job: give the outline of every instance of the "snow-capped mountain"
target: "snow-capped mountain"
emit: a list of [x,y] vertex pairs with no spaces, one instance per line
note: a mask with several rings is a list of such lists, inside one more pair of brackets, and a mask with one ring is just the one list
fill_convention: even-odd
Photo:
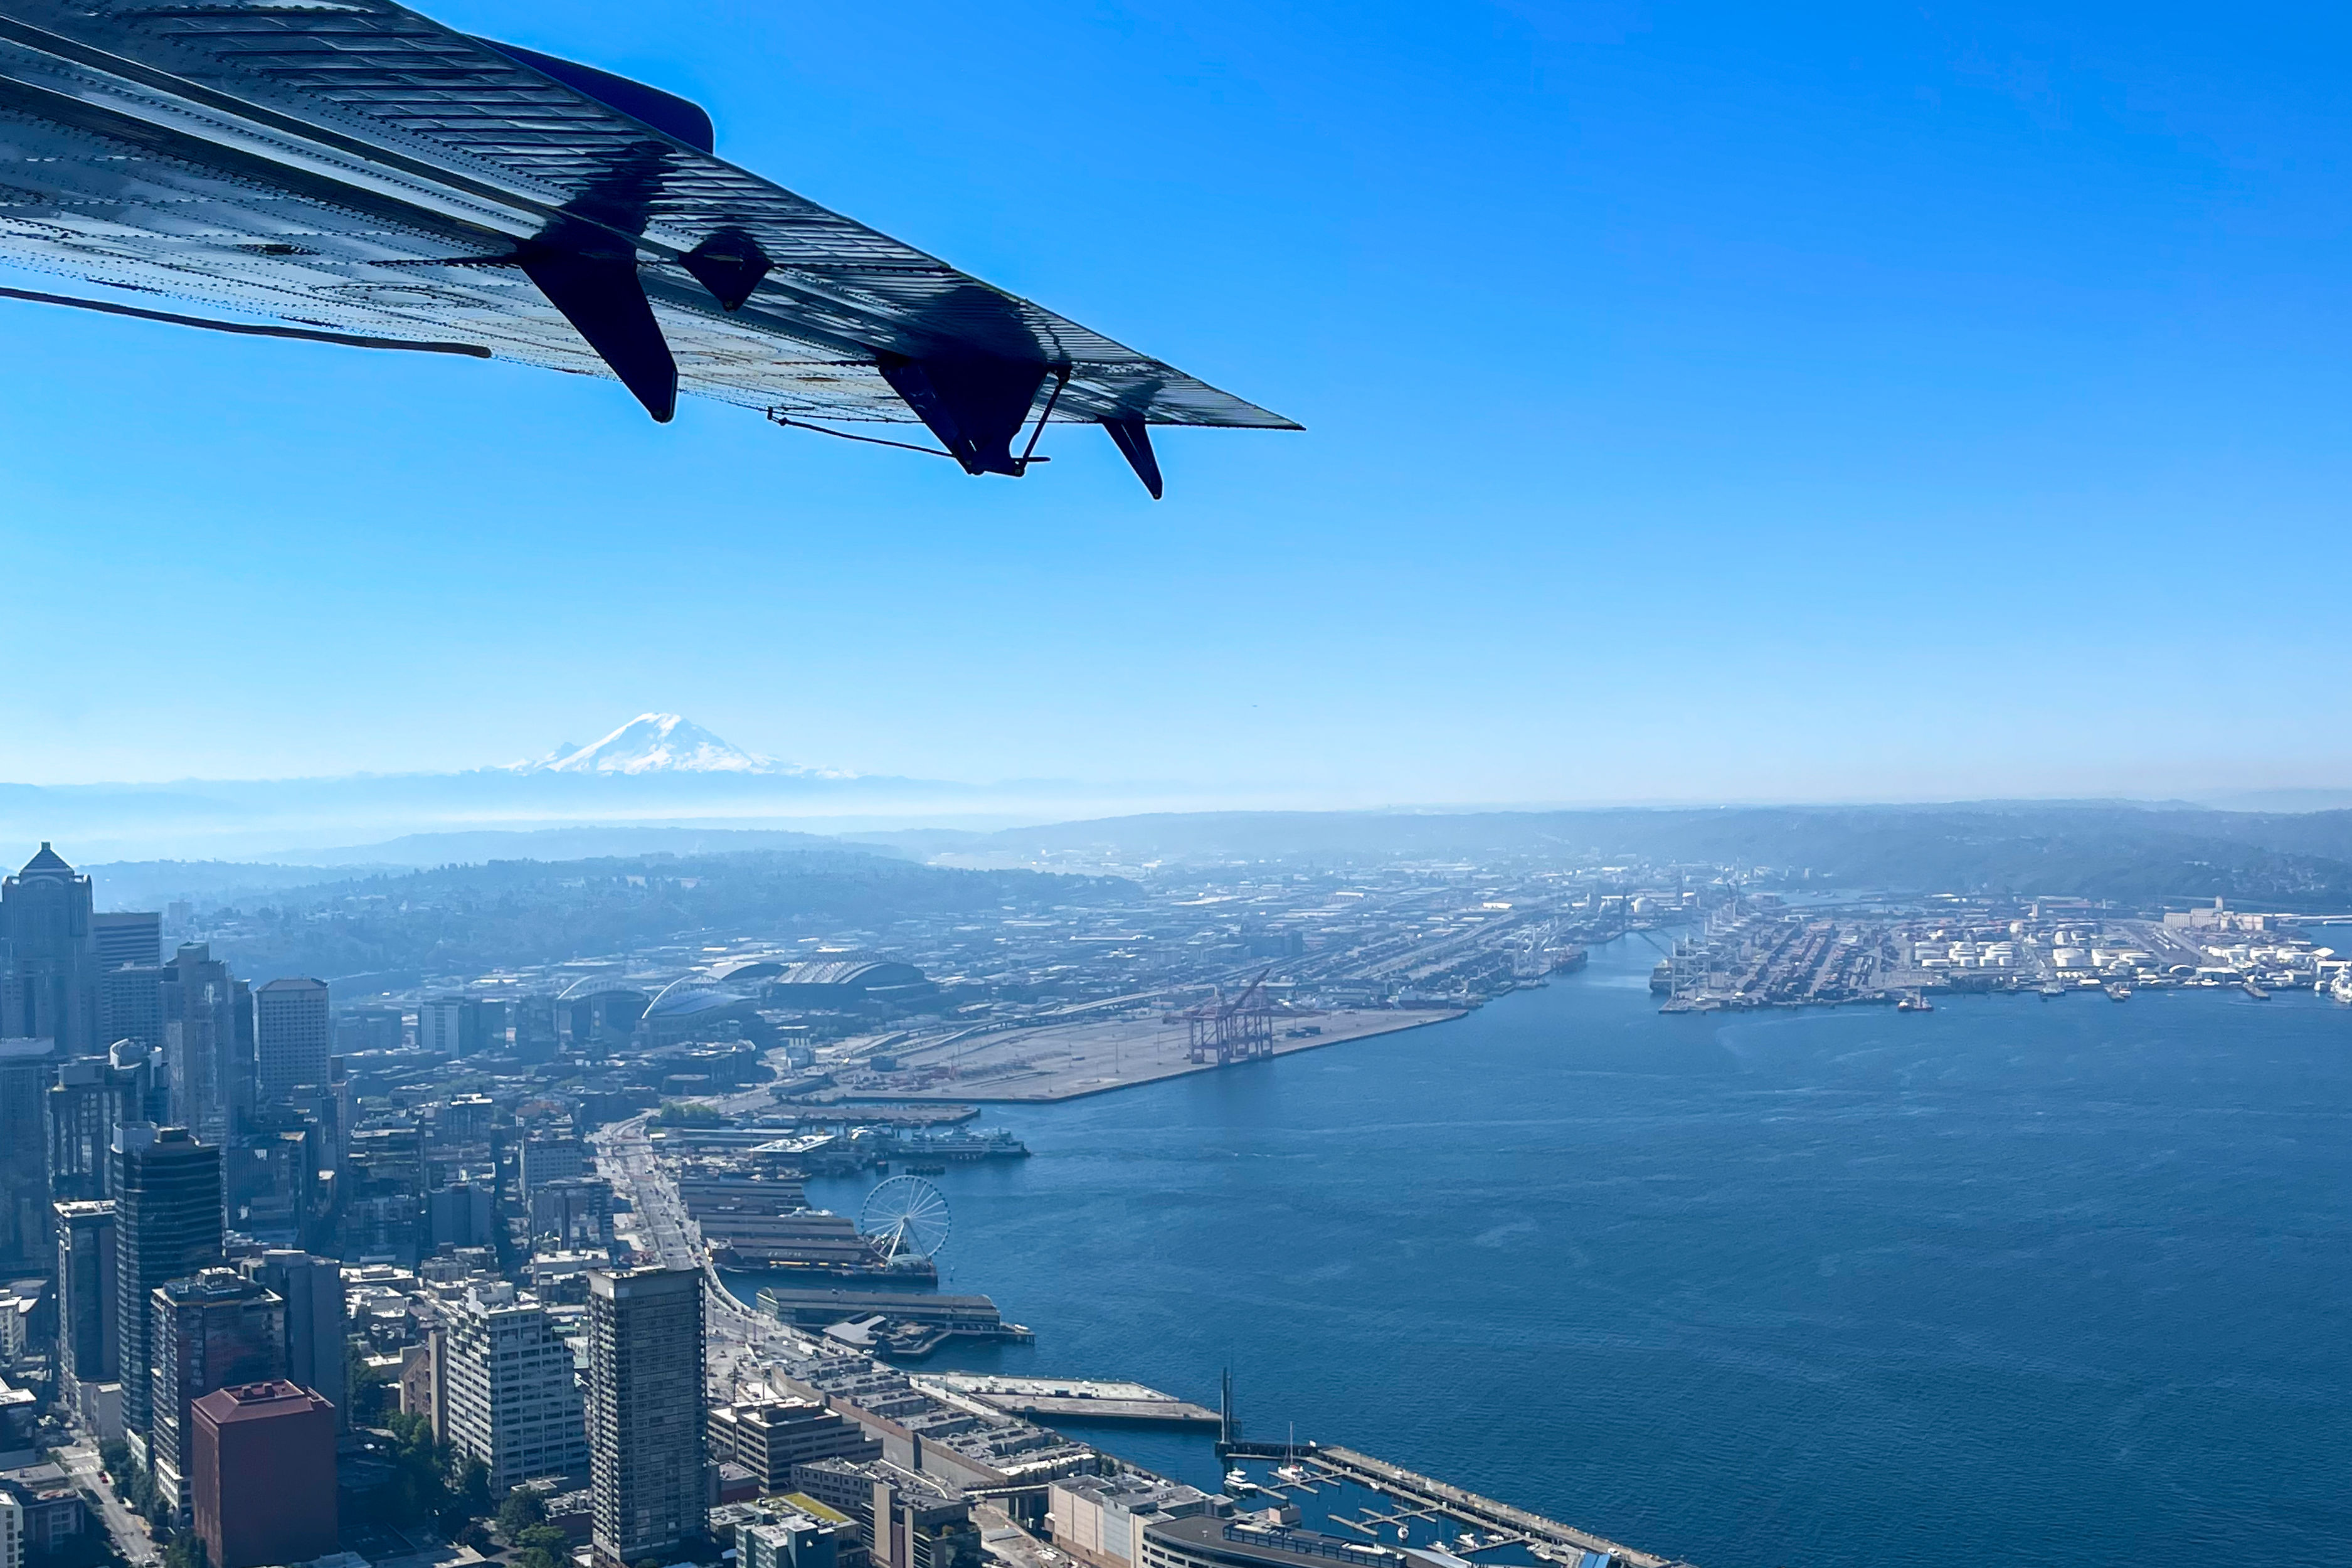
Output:
[[512,764],[510,772],[528,773],[614,773],[634,775],[667,773],[803,774],[817,772],[780,762],[740,748],[675,713],[644,713],[585,747],[567,743],[541,760]]

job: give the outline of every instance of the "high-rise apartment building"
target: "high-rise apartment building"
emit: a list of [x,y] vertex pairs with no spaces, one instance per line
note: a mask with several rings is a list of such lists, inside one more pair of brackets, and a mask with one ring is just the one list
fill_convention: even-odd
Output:
[[117,1247],[118,1356],[124,1422],[136,1445],[142,1444],[152,1421],[153,1322],[151,1296],[165,1281],[190,1277],[221,1261],[225,1228],[220,1148],[195,1141],[185,1129],[133,1122],[118,1130],[114,1148]]
[[259,1283],[227,1268],[213,1268],[158,1286],[150,1295],[154,1348],[149,1467],[164,1503],[184,1518],[194,1500],[186,1483],[190,1458],[190,1409],[195,1400],[222,1387],[281,1379],[286,1376],[285,1310],[281,1299]]
[[285,1303],[287,1376],[335,1407],[337,1427],[348,1429],[347,1395],[346,1299],[341,1267],[336,1259],[313,1256],[299,1250],[272,1249],[240,1264],[244,1273],[278,1296]]
[[668,1552],[702,1535],[708,1524],[705,1439],[703,1278],[698,1270],[647,1268],[625,1271],[592,1271],[589,1279],[589,1364],[587,1412],[593,1500],[591,1542],[596,1563],[607,1568]]
[[162,915],[157,911],[140,912],[104,912],[92,915],[92,934],[102,973],[128,965],[156,966],[162,962]]
[[309,1563],[336,1553],[338,1545],[335,1415],[326,1400],[289,1380],[223,1387],[194,1401],[191,1412],[190,1474],[194,1532],[205,1542],[207,1568],[261,1568],[267,1564]]
[[333,1037],[327,984],[317,980],[287,978],[269,981],[252,993],[258,1097],[263,1103],[283,1103],[298,1087],[325,1085]]
[[253,1016],[247,986],[231,975],[225,963],[212,958],[205,943],[183,943],[167,967],[160,990],[165,1047],[173,1090],[173,1119],[207,1142],[222,1143],[243,1124],[253,1105]]
[[491,1495],[498,1496],[524,1480],[549,1476],[585,1476],[590,1467],[583,1404],[571,1351],[537,1299],[502,1284],[478,1288],[444,1317],[444,1404],[446,1440],[488,1466]]
[[0,883],[0,1037],[37,1037],[53,1040],[64,1055],[85,1055],[98,1050],[98,982],[101,965],[93,928],[92,885],[44,843],[39,852],[16,875]]

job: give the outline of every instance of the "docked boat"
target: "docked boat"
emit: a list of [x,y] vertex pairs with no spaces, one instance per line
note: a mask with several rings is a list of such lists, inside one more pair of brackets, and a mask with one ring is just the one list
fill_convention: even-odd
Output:
[[2129,1000],[2133,993],[2132,986],[2120,982],[2114,982],[2106,984],[2104,989],[2111,1001],[2123,1002]]

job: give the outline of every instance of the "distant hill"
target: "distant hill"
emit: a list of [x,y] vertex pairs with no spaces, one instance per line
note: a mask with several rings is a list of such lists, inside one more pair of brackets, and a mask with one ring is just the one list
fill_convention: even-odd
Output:
[[781,941],[847,928],[882,927],[903,917],[1087,903],[1134,889],[1112,879],[932,868],[877,854],[836,849],[820,852],[614,858],[564,862],[506,861],[396,874],[352,877],[274,890],[239,906],[212,939],[215,953],[255,982],[283,975],[367,976],[374,987],[411,984],[434,975],[478,973],[503,966],[554,963],[719,934]]
[[1915,806],[1798,807],[1468,813],[1204,813],[1108,818],[982,834],[919,833],[872,836],[930,856],[972,864],[1026,864],[1094,856],[1122,863],[1262,860],[1334,865],[1366,859],[1519,857],[1559,863],[1593,858],[1767,867],[1821,884],[1911,891],[1994,892],[2110,898],[2137,903],[2224,897],[2295,909],[2352,909],[2352,810],[2306,814],[2246,813],[2108,803],[1997,803]]

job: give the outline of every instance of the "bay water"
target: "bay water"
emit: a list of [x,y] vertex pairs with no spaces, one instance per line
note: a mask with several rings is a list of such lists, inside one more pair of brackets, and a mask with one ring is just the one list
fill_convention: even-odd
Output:
[[[937,1177],[954,1212],[941,1288],[990,1294],[1037,1342],[942,1354],[934,1366],[1140,1381],[1210,1405],[1230,1366],[1247,1436],[1333,1440],[1705,1568],[2235,1560],[2281,1567],[2352,1564],[2352,1010],[2310,996],[2205,992],[1958,997],[1919,1015],[1880,1007],[1662,1016],[1645,985],[1654,952],[1631,938],[1596,950],[1590,967],[1454,1022],[1049,1107],[989,1108],[1034,1154]],[[1211,1487],[1219,1474],[1207,1437],[1142,1429],[1076,1429],[1141,1464]],[[813,1182],[812,1202],[854,1215],[873,1177]]]

